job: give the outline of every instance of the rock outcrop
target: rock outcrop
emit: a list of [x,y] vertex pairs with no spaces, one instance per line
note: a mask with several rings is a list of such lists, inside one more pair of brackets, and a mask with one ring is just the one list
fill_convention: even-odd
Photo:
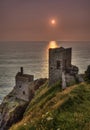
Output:
[[15,94],[15,88],[16,90],[15,86],[14,88],[4,99],[1,105],[0,106],[0,130],[8,130],[12,124],[16,123],[17,122],[22,119],[23,115],[23,114],[25,111],[28,105],[34,96],[36,90],[45,83],[47,79],[38,79],[34,81],[30,84],[31,85],[27,87],[32,88],[33,88],[33,91],[29,94],[31,94],[30,97],[30,101],[28,102],[24,100],[17,98]]
[[22,100],[16,98],[14,94],[13,96],[13,90],[9,95],[5,97],[5,98],[0,106],[0,130],[8,130],[9,127],[14,123],[15,123],[21,119],[22,119],[23,115],[24,112],[28,104],[29,103]]

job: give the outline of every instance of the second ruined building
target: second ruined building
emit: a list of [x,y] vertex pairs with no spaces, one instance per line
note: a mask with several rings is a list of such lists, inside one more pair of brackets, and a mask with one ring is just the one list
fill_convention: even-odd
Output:
[[57,48],[51,49],[50,47],[49,52],[49,85],[52,85],[61,80],[62,82],[62,87],[63,89],[66,88],[67,85],[72,82],[72,83],[76,82],[77,79],[79,81],[77,82],[82,82],[83,80],[78,73],[79,70],[78,67],[75,66],[71,64],[72,58],[72,48],[67,48],[59,47],[61,48]]

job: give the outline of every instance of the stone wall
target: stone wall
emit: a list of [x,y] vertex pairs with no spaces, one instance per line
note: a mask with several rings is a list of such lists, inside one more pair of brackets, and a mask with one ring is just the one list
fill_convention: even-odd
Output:
[[[16,80],[15,85],[15,89],[14,89],[16,97],[17,98],[27,101],[30,101],[31,95],[30,96],[31,92],[31,91],[29,87],[30,83],[34,81],[34,76],[33,75],[23,74],[23,71],[22,73],[20,72],[19,71],[16,75],[15,80]],[[21,68],[21,70],[22,70],[22,69]]]
[[64,71],[69,68],[70,68],[71,64],[71,48],[64,49],[62,46],[61,48],[49,49],[49,84],[51,85],[56,82],[60,80],[62,77],[62,71]]
[[30,94],[29,90],[30,92],[29,87],[29,82],[23,82],[19,80],[18,82],[17,80],[17,85],[15,87],[15,94],[17,98],[27,101],[29,101]]

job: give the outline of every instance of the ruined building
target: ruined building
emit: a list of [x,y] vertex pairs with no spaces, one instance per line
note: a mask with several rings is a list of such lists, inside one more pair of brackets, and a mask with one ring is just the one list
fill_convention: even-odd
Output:
[[[59,81],[62,81],[62,88],[65,89],[67,85],[71,83],[75,83],[76,81],[77,80],[81,82],[83,81],[81,77],[79,76],[78,71],[78,67],[74,66],[71,64],[72,54],[72,48],[65,48],[61,47],[59,48],[49,49],[49,84],[50,86]],[[16,96],[16,98],[18,98],[26,101],[30,101],[30,100],[32,97],[34,93],[34,91],[35,91],[47,80],[45,79],[39,79],[35,81],[34,80],[34,76],[32,75],[24,74],[23,69],[23,68],[22,66],[20,72],[17,73],[15,79],[16,82],[15,83],[14,92]]]
[[14,91],[15,89],[15,94],[17,98],[27,101],[31,100],[30,99],[30,92],[29,85],[33,80],[34,82],[34,76],[32,75],[24,74],[23,71],[23,67],[21,67],[21,71],[16,74],[15,81],[16,79],[15,83],[15,87]]
[[68,70],[71,66],[71,55],[72,51],[71,53],[72,49],[70,48],[64,49],[63,47],[59,47],[61,48],[49,49],[49,83],[52,84],[56,82],[61,79],[62,75],[62,72]]
[[49,85],[52,85],[58,81],[62,80],[62,87],[65,88],[67,83],[68,82],[70,81],[71,83],[71,80],[74,81],[76,76],[78,75],[78,67],[74,66],[71,64],[72,54],[72,48],[67,48],[59,47],[61,48],[57,48],[51,49],[50,47],[49,52]]
[[32,99],[34,95],[36,90],[40,88],[39,87],[43,85],[47,80],[48,79],[44,78],[42,80],[42,78],[35,80],[34,81],[34,76],[33,75],[25,74],[24,75],[23,68],[24,67],[21,67],[20,72],[17,73],[15,77],[15,86],[13,92],[16,98],[19,99],[26,101],[31,101],[31,99]]

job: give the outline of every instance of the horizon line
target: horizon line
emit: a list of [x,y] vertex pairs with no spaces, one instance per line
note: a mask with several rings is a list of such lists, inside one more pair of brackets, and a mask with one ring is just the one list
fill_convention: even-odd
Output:
[[28,41],[24,40],[26,41],[20,40],[16,41],[12,40],[8,41],[9,40],[5,41],[7,40],[3,41],[0,41],[1,42],[48,42],[52,41],[61,42],[90,42],[90,40],[30,40]]

